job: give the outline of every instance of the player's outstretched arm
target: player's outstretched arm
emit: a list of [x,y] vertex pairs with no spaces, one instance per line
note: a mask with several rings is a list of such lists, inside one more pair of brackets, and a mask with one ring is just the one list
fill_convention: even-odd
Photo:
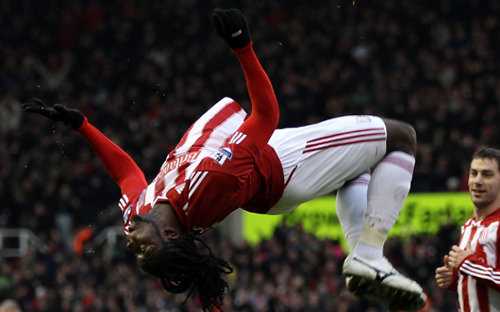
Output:
[[147,184],[144,175],[142,171],[128,154],[96,128],[90,124],[84,114],[78,110],[69,108],[60,104],[55,104],[52,106],[45,104],[41,99],[35,99],[31,102],[23,104],[23,108],[26,112],[38,114],[57,122],[61,122],[71,127],[82,135],[86,140],[100,159],[111,178],[119,185],[123,193],[127,193],[135,190],[144,188]]
[[220,10],[222,9],[215,9],[212,15],[214,24],[217,34],[221,37],[237,56],[244,72],[248,91],[252,104],[252,113],[239,130],[239,131],[252,136],[255,143],[260,147],[266,146],[265,145],[276,128],[279,120],[279,106],[271,83],[266,73],[260,63],[253,49],[246,18],[243,13],[236,9]]
[[71,109],[59,104],[55,104],[52,106],[47,105],[40,99],[36,98],[31,102],[25,103],[22,105],[23,109],[27,112],[34,113],[44,116],[54,121],[62,122],[66,125],[71,126],[75,130],[81,127],[84,121],[85,117],[79,110]]

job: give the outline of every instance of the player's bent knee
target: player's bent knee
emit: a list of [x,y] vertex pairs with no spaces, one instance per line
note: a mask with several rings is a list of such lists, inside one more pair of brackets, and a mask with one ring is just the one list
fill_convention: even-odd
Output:
[[384,122],[386,126],[387,132],[387,153],[395,151],[399,151],[414,155],[416,154],[417,139],[416,138],[416,132],[414,128],[411,124],[401,121],[397,120],[384,118]]

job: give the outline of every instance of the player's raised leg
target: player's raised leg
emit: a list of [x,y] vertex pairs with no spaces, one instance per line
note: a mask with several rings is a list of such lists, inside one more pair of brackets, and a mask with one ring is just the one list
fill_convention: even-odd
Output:
[[343,272],[346,277],[346,287],[356,295],[380,302],[392,310],[416,310],[425,306],[426,298],[420,285],[414,281],[400,274],[383,255],[383,246],[391,229],[400,213],[409,192],[415,162],[416,138],[414,129],[408,124],[394,120],[384,119],[387,131],[387,150],[385,158],[373,170],[367,193],[367,205],[365,221],[358,242],[344,262]]
[[352,251],[358,242],[362,231],[365,217],[367,208],[367,190],[371,177],[371,173],[365,173],[347,183],[344,186],[337,190],[335,207],[337,216],[340,224],[350,252]]

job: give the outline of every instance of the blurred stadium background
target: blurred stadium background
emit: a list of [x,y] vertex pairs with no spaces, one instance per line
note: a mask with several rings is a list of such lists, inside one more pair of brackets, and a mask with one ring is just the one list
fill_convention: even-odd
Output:
[[[132,155],[151,181],[166,156],[193,120],[223,96],[230,96],[249,108],[243,75],[235,58],[214,32],[209,15],[214,7],[239,7],[247,16],[257,52],[274,85],[281,108],[280,127],[301,125],[340,115],[365,113],[406,120],[416,127],[419,143],[412,193],[465,192],[469,158],[473,150],[483,144],[499,147],[500,93],[499,34],[500,1],[431,0],[337,1],[307,0],[205,1],[199,0],[167,1],[55,1],[1,0],[0,11],[0,301],[13,298],[24,312],[39,311],[198,311],[196,299],[165,294],[157,281],[142,274],[136,267],[132,255],[125,251],[117,202],[120,193],[84,141],[71,130],[22,113],[20,104],[34,97],[66,104],[83,111],[95,125]],[[229,277],[232,291],[226,296],[225,311],[386,311],[378,305],[353,297],[345,289],[340,269],[345,254],[340,240],[315,236],[298,224],[280,223],[268,238],[250,244],[241,237],[241,214],[203,236],[219,255],[233,263],[237,272]],[[444,221],[434,233],[419,233],[390,237],[385,253],[398,269],[421,282],[432,301],[429,311],[457,311],[455,295],[439,289],[433,279],[434,271],[458,236],[457,223]]]

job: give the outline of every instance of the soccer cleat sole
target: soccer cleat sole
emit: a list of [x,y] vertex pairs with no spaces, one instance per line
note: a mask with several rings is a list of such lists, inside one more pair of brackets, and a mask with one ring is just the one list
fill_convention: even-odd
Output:
[[377,302],[387,307],[391,311],[414,311],[419,310],[425,307],[427,302],[427,297],[422,293],[416,293],[401,289],[388,285],[384,284],[380,281],[368,279],[364,277],[353,275],[351,275],[346,277],[346,283],[347,289],[357,296],[369,300]]

